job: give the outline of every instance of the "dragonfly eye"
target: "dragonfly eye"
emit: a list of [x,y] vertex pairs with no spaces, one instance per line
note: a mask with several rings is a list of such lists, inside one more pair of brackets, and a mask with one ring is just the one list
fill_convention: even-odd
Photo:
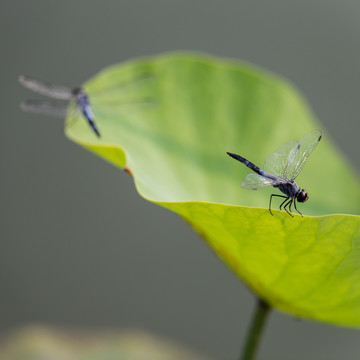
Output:
[[80,88],[76,88],[72,90],[72,94],[75,96],[79,95],[84,92],[82,90],[81,88]]
[[298,192],[297,197],[297,201],[299,202],[303,202],[307,201],[309,197],[307,191],[304,189],[302,189],[302,190]]

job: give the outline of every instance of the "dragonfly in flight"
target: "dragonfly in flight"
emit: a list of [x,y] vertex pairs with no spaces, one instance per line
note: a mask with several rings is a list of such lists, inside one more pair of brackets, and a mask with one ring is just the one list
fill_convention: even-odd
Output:
[[280,210],[283,208],[289,215],[293,217],[291,207],[293,203],[296,211],[302,216],[301,212],[296,208],[296,201],[302,203],[308,200],[309,196],[306,190],[301,188],[296,184],[295,180],[301,171],[308,157],[318,144],[322,136],[320,130],[313,130],[298,141],[293,140],[286,143],[273,153],[266,158],[263,169],[261,169],[248,160],[239,155],[233,153],[227,152],[228,155],[242,163],[256,173],[247,174],[241,185],[243,188],[255,190],[270,186],[277,188],[285,195],[272,194],[270,197],[269,210],[272,216],[271,207],[272,196],[279,197],[286,199],[280,204]]
[[[77,107],[81,112],[96,135],[100,138],[100,133],[95,122],[95,118],[90,105],[89,99],[86,93],[79,87],[72,90],[66,87],[55,85],[22,75],[19,78],[19,82],[25,87],[38,93],[55,99],[64,100],[68,101],[73,100],[76,102]],[[35,100],[27,100],[21,103],[21,109],[28,112],[65,117],[66,115],[66,105],[51,101]]]

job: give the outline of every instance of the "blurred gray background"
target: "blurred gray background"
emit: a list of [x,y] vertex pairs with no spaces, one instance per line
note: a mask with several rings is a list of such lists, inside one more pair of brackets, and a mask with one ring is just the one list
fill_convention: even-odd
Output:
[[[194,0],[49,1],[1,0],[0,5],[1,73],[0,90],[1,164],[0,329],[3,333],[28,323],[83,326],[93,328],[140,328],[173,340],[213,359],[236,359],[254,306],[254,297],[217,258],[196,234],[177,216],[142,199],[136,192],[131,177],[67,140],[63,134],[63,124],[61,120],[22,113],[18,107],[20,101],[33,95],[17,83],[17,76],[23,73],[68,86],[78,86],[105,66],[140,56],[181,49],[199,51],[224,57],[245,60],[288,78],[303,92],[320,120],[355,166],[359,168],[360,2],[355,0],[331,1],[302,0],[216,1]],[[275,312],[270,317],[261,349],[260,359],[360,359],[359,331],[303,321]]]

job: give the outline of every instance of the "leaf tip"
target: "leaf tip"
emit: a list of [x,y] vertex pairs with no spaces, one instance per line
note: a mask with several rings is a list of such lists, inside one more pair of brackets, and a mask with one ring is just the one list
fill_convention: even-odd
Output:
[[128,166],[125,166],[124,171],[130,175],[131,176],[133,176],[133,174],[131,170]]

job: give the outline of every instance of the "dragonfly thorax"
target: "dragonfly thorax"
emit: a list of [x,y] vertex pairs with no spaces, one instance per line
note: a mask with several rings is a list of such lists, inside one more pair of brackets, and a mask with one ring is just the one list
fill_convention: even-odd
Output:
[[298,192],[296,198],[297,196],[297,201],[300,202],[304,202],[308,200],[309,196],[306,190],[304,189],[302,189],[302,190]]
[[272,185],[276,188],[277,188],[288,197],[290,198],[294,198],[297,197],[298,193],[301,191],[299,187],[295,182],[294,180],[290,179],[291,180],[285,179],[284,180],[281,184],[277,185]]
[[[82,112],[86,111],[86,108],[89,108],[90,106],[88,97],[81,87],[72,90],[72,95],[76,101],[79,108]],[[86,118],[89,118],[85,115],[87,114],[84,114]]]

